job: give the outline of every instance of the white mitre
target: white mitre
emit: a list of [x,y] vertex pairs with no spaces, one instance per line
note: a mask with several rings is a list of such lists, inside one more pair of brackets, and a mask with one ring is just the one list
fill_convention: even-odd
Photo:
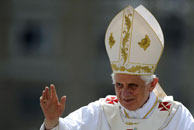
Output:
[[[164,45],[164,41],[163,34],[161,28],[159,24],[155,18],[144,6],[140,5],[135,10],[133,7],[129,6],[124,9],[115,16],[109,25],[105,37],[105,44],[113,72],[114,73],[119,73],[137,75],[149,75],[153,74],[156,68],[163,51]],[[161,92],[162,95],[165,96],[165,94],[158,84],[155,91]]]

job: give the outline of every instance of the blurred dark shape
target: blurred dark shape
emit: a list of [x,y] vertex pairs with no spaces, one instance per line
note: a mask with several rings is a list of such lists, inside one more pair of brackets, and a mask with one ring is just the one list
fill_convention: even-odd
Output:
[[19,37],[19,43],[21,47],[23,53],[26,54],[31,54],[36,53],[39,48],[40,48],[42,41],[42,34],[40,25],[36,23],[32,22],[27,22],[22,31],[20,32]]

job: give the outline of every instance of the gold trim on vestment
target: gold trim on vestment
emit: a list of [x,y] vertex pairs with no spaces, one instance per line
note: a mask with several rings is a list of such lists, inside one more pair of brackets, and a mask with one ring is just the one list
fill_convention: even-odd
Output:
[[143,118],[144,120],[146,118],[156,105],[158,102],[158,97],[156,97],[156,100],[154,104],[150,110],[148,112]]
[[162,128],[158,130],[162,130],[167,127],[177,112],[179,107],[178,105],[178,109],[177,107],[176,111],[168,122],[169,123],[165,123],[167,124]]
[[[148,116],[153,109],[154,109],[158,102],[158,97],[156,97],[155,103],[153,105],[151,109],[147,112],[143,118],[144,119]],[[129,125],[135,125],[140,123],[127,122],[124,124]],[[130,118],[130,117],[126,111],[124,108],[125,117],[126,116],[129,120]]]

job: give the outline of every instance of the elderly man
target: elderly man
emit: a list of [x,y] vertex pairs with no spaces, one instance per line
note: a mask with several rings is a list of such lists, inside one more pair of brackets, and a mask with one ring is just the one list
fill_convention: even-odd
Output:
[[194,130],[194,119],[188,110],[181,103],[174,101],[171,96],[167,96],[160,86],[159,87],[158,79],[154,74],[158,62],[162,53],[164,45],[163,35],[159,24],[150,12],[142,6],[133,9],[130,5],[118,13],[111,22],[107,30],[105,40],[106,47],[113,72],[112,77],[115,88],[116,96],[110,95],[105,98],[102,98],[97,101],[91,103],[87,106],[80,108],[64,118],[60,118],[65,108],[66,97],[64,95],[59,102],[54,85],[50,85],[50,90],[47,86],[40,97],[40,104],[45,117],[45,120],[41,127],[41,130]]

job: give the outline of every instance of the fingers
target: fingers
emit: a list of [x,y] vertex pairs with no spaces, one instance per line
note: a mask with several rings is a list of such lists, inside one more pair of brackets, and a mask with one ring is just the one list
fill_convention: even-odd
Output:
[[40,98],[40,103],[46,103],[50,98],[50,94],[48,86],[46,86],[44,90],[42,92],[42,96]]
[[40,103],[43,103],[43,100],[41,95],[40,99]]
[[50,91],[48,86],[44,87],[46,88],[42,91],[42,96],[40,98],[40,103],[43,105],[47,104],[46,103],[51,101],[52,103],[53,101],[56,102],[58,105],[59,101],[58,103],[58,98],[55,87],[52,83],[50,86]]
[[[44,89],[42,92],[42,96],[40,98],[40,104],[42,108],[44,106],[46,101],[47,101],[46,91]],[[47,91],[48,91],[48,90],[47,89]]]
[[50,94],[48,86],[45,87],[46,99],[49,100],[50,98]]
[[42,101],[43,101],[47,100],[46,93],[46,91],[44,89],[42,92]]
[[62,107],[62,112],[64,110],[66,101],[66,96],[62,96],[64,97],[61,97],[60,104],[61,109]]
[[49,88],[46,86],[42,93],[42,100],[45,102],[50,99]]
[[58,98],[55,87],[52,83],[50,86],[51,99],[52,97],[54,100],[58,100]]
[[43,99],[41,95],[40,100],[40,105],[43,110],[45,105],[45,104]]
[[61,97],[60,104],[63,106],[65,106],[66,100],[66,96],[62,96],[64,97]]

